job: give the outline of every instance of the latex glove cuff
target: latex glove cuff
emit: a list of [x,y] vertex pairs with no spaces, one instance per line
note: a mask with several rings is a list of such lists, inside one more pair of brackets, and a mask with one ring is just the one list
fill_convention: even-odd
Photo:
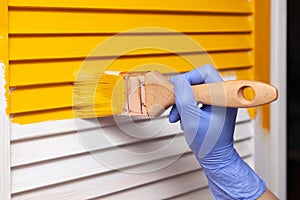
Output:
[[[202,166],[208,179],[210,189],[217,200],[247,199],[252,200],[256,199],[262,195],[266,189],[265,182],[261,179],[259,177],[249,166],[249,165],[245,163],[234,149],[232,160],[226,165],[224,165],[220,168],[209,168]],[[202,165],[200,160],[199,163]]]

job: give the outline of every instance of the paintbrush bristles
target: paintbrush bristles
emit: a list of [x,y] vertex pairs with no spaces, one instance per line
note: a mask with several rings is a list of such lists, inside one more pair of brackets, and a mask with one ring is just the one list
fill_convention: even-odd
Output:
[[74,113],[75,117],[84,118],[108,116],[122,113],[123,105],[125,98],[125,87],[123,79],[123,74],[120,73],[115,75],[111,74],[104,74],[97,76],[94,74],[86,74],[86,77],[81,76],[81,79],[75,82],[74,93],[74,99],[73,103]]

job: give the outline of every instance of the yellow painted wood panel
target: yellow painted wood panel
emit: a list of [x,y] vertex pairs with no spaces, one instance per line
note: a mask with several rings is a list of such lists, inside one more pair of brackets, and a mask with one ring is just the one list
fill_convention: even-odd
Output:
[[40,9],[18,9],[14,8],[9,10],[9,33],[60,33],[116,33],[129,30],[130,29],[146,27],[160,27],[167,28],[182,32],[251,32],[251,18],[247,15],[222,15],[200,14],[149,13],[137,12],[115,12],[93,11],[60,10],[52,9],[38,10]]
[[[56,103],[51,102],[55,107],[59,107],[60,103],[59,98],[65,98],[69,102],[69,106],[64,107],[60,109],[56,109],[46,110],[49,105],[45,104],[41,105],[43,101],[38,102],[40,108],[44,106],[44,110],[40,111],[20,113],[17,113],[12,116],[12,122],[17,123],[23,124],[32,123],[49,120],[53,120],[73,118],[74,114],[72,110],[72,102],[73,88],[68,86],[61,89],[59,85],[48,90],[40,90],[39,88],[35,88],[36,90],[33,89],[30,91],[25,90],[20,93],[26,94],[21,96],[19,94],[15,96],[13,104],[17,104],[17,108],[21,108],[24,101],[32,102],[33,98],[30,98],[37,94],[42,94],[38,92],[41,92],[48,96],[56,96]],[[226,76],[235,75],[240,79],[251,79],[249,71],[250,68],[241,69],[223,70],[222,69],[221,74]],[[111,115],[112,111],[111,110],[111,101],[107,101],[101,106],[109,108],[106,110],[98,109],[98,116],[106,116]],[[36,105],[34,103],[29,107],[27,107],[28,110],[35,109]],[[60,96],[54,94],[57,92]],[[41,95],[40,99],[44,97]]]
[[65,84],[63,85],[49,85],[36,87],[24,88],[20,88],[15,90],[11,92],[11,97],[10,101],[11,109],[11,113],[23,112],[43,110],[48,109],[68,107],[72,105],[72,101],[73,85],[71,84]]
[[[254,63],[253,56],[253,2],[246,0],[230,0],[226,1],[216,0],[207,1],[203,0],[190,0],[190,2],[168,0],[164,1],[155,0],[151,1],[143,0],[139,1],[131,0],[102,1],[88,0],[84,1],[74,0],[67,0],[63,1],[53,0],[38,1],[34,0],[9,0],[9,33],[10,85],[13,89],[11,93],[11,111],[14,115],[12,119],[21,122],[29,122],[69,118],[74,115],[71,111],[73,90],[73,83],[84,58],[100,43],[117,33],[143,27],[156,27],[167,28],[186,33],[209,52],[217,68],[227,72],[232,69],[247,70],[251,69]],[[152,68],[160,69],[162,73],[174,71],[183,72],[194,68],[187,61],[174,55],[160,50],[146,49],[132,52],[116,60],[109,66],[108,70],[127,71],[144,64],[155,63]],[[187,45],[178,47],[177,52],[185,52],[184,56],[196,62],[198,66],[208,63],[214,64],[205,55],[195,53],[196,50]],[[114,46],[103,54],[94,56],[101,56],[87,62],[95,69],[103,70],[107,56],[119,55],[118,46]],[[97,116],[111,115],[111,93],[105,95],[101,94],[97,110]],[[176,45],[176,39],[168,40],[162,35],[147,35],[131,35],[125,37],[134,37],[133,41],[139,43],[141,38],[150,37],[157,38],[157,43],[165,42]],[[121,46],[126,46],[126,42],[117,43]],[[161,64],[169,67],[162,68]],[[246,73],[241,73],[244,78]]]
[[208,0],[190,0],[187,2],[183,1],[165,0],[164,1],[158,0],[142,0],[138,1],[134,0],[103,0],[99,1],[95,0],[66,0],[62,1],[56,0],[42,0],[44,1],[36,0],[9,0],[8,3],[10,7],[46,7],[69,8],[89,8],[96,9],[94,8],[103,9],[119,9],[123,10],[126,9],[130,10],[134,9],[141,10],[159,10],[168,11],[172,10],[177,11],[199,11],[212,12],[216,12],[245,13],[249,13],[252,11],[249,0]]
[[[15,35],[9,37],[9,59],[12,60],[42,59],[59,58],[67,58],[84,57],[89,55],[93,49],[112,37],[117,37],[119,36],[108,35],[85,35],[77,36],[79,35],[41,36],[13,36]],[[194,40],[207,51],[236,50],[251,49],[253,46],[250,34],[244,34],[241,33],[237,34],[188,34],[186,35]],[[139,35],[123,36],[125,35],[119,37],[121,42],[128,41],[139,43],[145,43],[145,41],[150,41],[153,46],[168,46],[167,42],[174,44],[174,50],[177,46],[173,42],[184,38],[180,35]],[[143,54],[149,54],[162,53],[156,49],[149,49],[144,51],[136,51],[129,53],[130,55]],[[178,48],[176,52],[188,52],[199,51],[199,49],[194,49],[194,47],[178,45]],[[110,48],[104,53],[107,55],[117,55],[118,51],[114,48]],[[99,56],[105,56],[103,55],[96,55]],[[149,46],[146,43],[145,46]]]
[[[7,1],[1,1],[0,6],[0,61],[1,65],[0,67],[3,68],[3,74],[0,75],[5,77],[5,81],[4,83],[0,83],[2,88],[3,86],[4,88],[4,95],[5,99],[3,99],[3,104],[6,100],[7,106],[5,106],[7,116],[8,114],[9,116],[9,104],[8,106],[9,98],[9,73],[10,75],[9,68],[9,51],[8,53],[9,48],[9,44],[8,39],[9,41],[8,32],[8,8]],[[0,197],[2,197],[3,192],[9,188],[6,188],[6,185],[4,190],[0,189]],[[4,148],[6,147],[3,147],[1,143],[0,145]],[[0,181],[1,184],[3,182],[1,181]],[[6,134],[5,132],[4,135]],[[5,142],[7,141],[2,141]]]
[[[255,75],[255,79],[266,82],[270,83],[270,45],[271,41],[270,36],[271,26],[270,28],[271,21],[270,17],[271,17],[270,11],[271,1],[256,1],[255,8],[257,13],[255,17],[255,48],[256,46],[255,53],[255,69],[254,67]],[[262,112],[261,121],[262,127],[265,131],[270,132],[270,104],[263,106],[259,108]]]
[[54,120],[69,119],[73,118],[73,111],[71,107],[66,107],[68,108],[63,108],[57,109],[47,110],[32,112],[22,113],[14,114],[12,117],[12,121],[13,123],[26,124],[41,122],[50,120]]
[[[12,87],[30,85],[45,84],[54,83],[73,82],[75,81],[75,77],[84,59],[79,59],[77,60],[57,60],[47,61],[25,62],[11,62],[10,67],[11,72],[10,75],[10,86]],[[180,72],[187,71],[193,68],[187,61],[176,55],[160,55],[162,56],[141,57],[137,56],[119,58],[109,66],[109,70],[118,70],[127,71],[140,65],[154,63],[162,64],[168,66],[172,69]],[[254,64],[248,51],[238,51],[236,52],[222,52],[210,53],[211,58],[215,63],[217,68],[221,69],[239,67],[248,67]],[[190,54],[188,55],[184,55],[185,58],[193,60],[197,60],[200,66],[211,62],[206,55],[200,54]],[[91,60],[86,62],[91,66],[95,66],[95,69],[101,69],[101,60]],[[165,69],[161,69],[161,73],[170,72]]]

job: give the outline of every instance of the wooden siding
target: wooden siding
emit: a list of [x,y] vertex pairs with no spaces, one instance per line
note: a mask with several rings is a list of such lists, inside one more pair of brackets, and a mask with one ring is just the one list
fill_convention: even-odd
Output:
[[[34,0],[8,0],[8,12],[9,22],[8,26],[9,58],[11,97],[10,111],[13,121],[19,123],[30,123],[48,120],[64,119],[73,117],[72,108],[73,85],[78,71],[83,61],[96,46],[118,33],[131,29],[145,27],[159,27],[172,29],[186,34],[197,42],[209,53],[217,68],[223,71],[231,70],[238,74],[245,73],[248,77],[253,78],[252,72],[247,69],[252,69],[254,64],[253,53],[254,42],[253,37],[253,2],[233,0],[225,2],[217,0],[207,2],[203,0],[198,1],[193,0],[188,3],[177,1],[138,1],[126,0],[110,1],[106,0],[100,2],[92,0],[84,1],[63,1],[49,0],[41,2]],[[190,70],[194,67],[175,54],[154,49],[133,52],[119,58],[110,66],[110,70],[120,70],[127,71],[138,65],[155,62],[168,66],[176,71],[182,72]],[[129,41],[142,41],[148,38],[153,42],[158,44],[176,40],[176,35],[168,35],[158,32],[154,33],[131,35],[126,36]],[[192,47],[186,46],[180,46],[172,53],[182,53],[191,60],[203,56],[203,63],[199,63],[199,66],[208,62],[203,54]],[[103,55],[93,55],[95,60],[87,61],[96,66],[102,59],[108,59],[112,56],[118,56],[118,49],[112,47]],[[96,113],[100,116],[107,116],[111,112],[101,110]],[[164,68],[160,72],[167,72]]]
[[[131,29],[151,26],[172,29],[185,34],[201,45],[208,53],[223,76],[252,79],[254,64],[253,2],[246,0],[191,0],[187,3],[183,1],[166,0],[140,1],[130,0],[102,1],[88,0],[84,1],[74,0],[59,1],[55,0],[8,0],[8,45],[9,73],[11,129],[10,144],[11,156],[11,196],[13,200],[30,199],[182,199],[192,199],[200,197],[204,199],[213,199],[209,191],[205,174],[188,148],[179,124],[168,124],[167,114],[155,120],[164,124],[158,135],[147,139],[130,137],[121,131],[111,116],[99,118],[102,129],[109,133],[112,143],[94,147],[94,153],[103,155],[114,163],[115,167],[132,171],[143,171],[176,160],[172,165],[147,173],[130,173],[116,170],[96,160],[82,144],[78,131],[86,135],[96,134],[100,124],[92,120],[73,119],[73,97],[74,81],[82,63],[95,47],[118,33]],[[128,71],[136,66],[154,62],[168,66],[178,72],[186,72],[195,67],[176,54],[183,55],[191,60],[200,59],[199,65],[210,63],[202,51],[190,46],[176,46],[172,53],[156,49],[145,49],[131,52],[119,58],[110,66],[110,70]],[[254,134],[253,123],[245,108],[239,111],[235,133],[235,147],[243,158],[252,165],[254,160],[252,143]],[[133,41],[138,46],[140,42],[149,39],[156,47],[162,43],[171,45],[178,35],[167,34],[163,32],[140,33],[123,36],[123,40]],[[170,150],[158,155],[141,159],[126,155],[119,157],[114,146],[128,150],[145,152],[149,150],[155,150],[171,142],[175,142]],[[94,66],[115,56],[119,56],[119,47],[108,49],[104,54],[94,54],[93,59],[85,61]],[[100,108],[99,116],[108,115],[106,110]],[[163,73],[172,72],[158,67],[155,67]],[[136,124],[142,125],[148,121],[140,120]],[[103,107],[109,107],[109,100]],[[125,42],[118,46],[126,46]]]
[[[164,168],[147,173],[131,173],[116,170],[96,160],[86,149],[82,144],[76,129],[76,125],[69,120],[69,126],[67,123],[53,134],[51,129],[41,124],[39,130],[31,125],[27,125],[22,129],[16,124],[12,126],[12,140],[11,144],[12,158],[12,199],[79,199],[96,198],[121,199],[133,197],[132,195],[147,199],[158,199],[193,195],[188,192],[206,191],[206,196],[207,181],[204,174],[194,156],[190,151],[181,132],[179,124],[171,124],[163,122],[169,120],[166,115],[158,120],[166,124],[156,136],[148,139],[139,139],[128,136],[119,130],[112,118],[102,118],[102,128],[109,132],[112,141],[111,145],[106,145],[93,149],[109,158],[114,158],[112,162],[120,169],[125,169],[133,171],[139,171],[148,170],[163,163],[175,162]],[[246,110],[240,110],[235,131],[235,146],[242,157],[247,158],[249,162],[253,162],[253,151],[251,144],[254,129]],[[118,146],[129,151],[139,149],[144,152],[168,144],[172,140],[174,147],[169,151],[154,157],[149,157],[138,159],[131,156],[119,156],[114,146]],[[82,134],[97,134],[97,126],[88,120],[82,120]],[[26,126],[31,127],[26,132]],[[177,139],[173,140],[175,135]]]

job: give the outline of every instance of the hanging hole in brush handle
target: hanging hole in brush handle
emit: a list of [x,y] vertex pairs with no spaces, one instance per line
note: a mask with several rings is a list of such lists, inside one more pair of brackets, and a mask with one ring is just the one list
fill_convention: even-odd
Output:
[[228,81],[212,83],[196,85],[192,86],[195,98],[197,102],[204,104],[219,106],[241,108],[246,108],[259,106],[270,103],[276,100],[278,96],[277,89],[273,86],[269,84],[257,81],[245,80],[236,80],[232,81]]

